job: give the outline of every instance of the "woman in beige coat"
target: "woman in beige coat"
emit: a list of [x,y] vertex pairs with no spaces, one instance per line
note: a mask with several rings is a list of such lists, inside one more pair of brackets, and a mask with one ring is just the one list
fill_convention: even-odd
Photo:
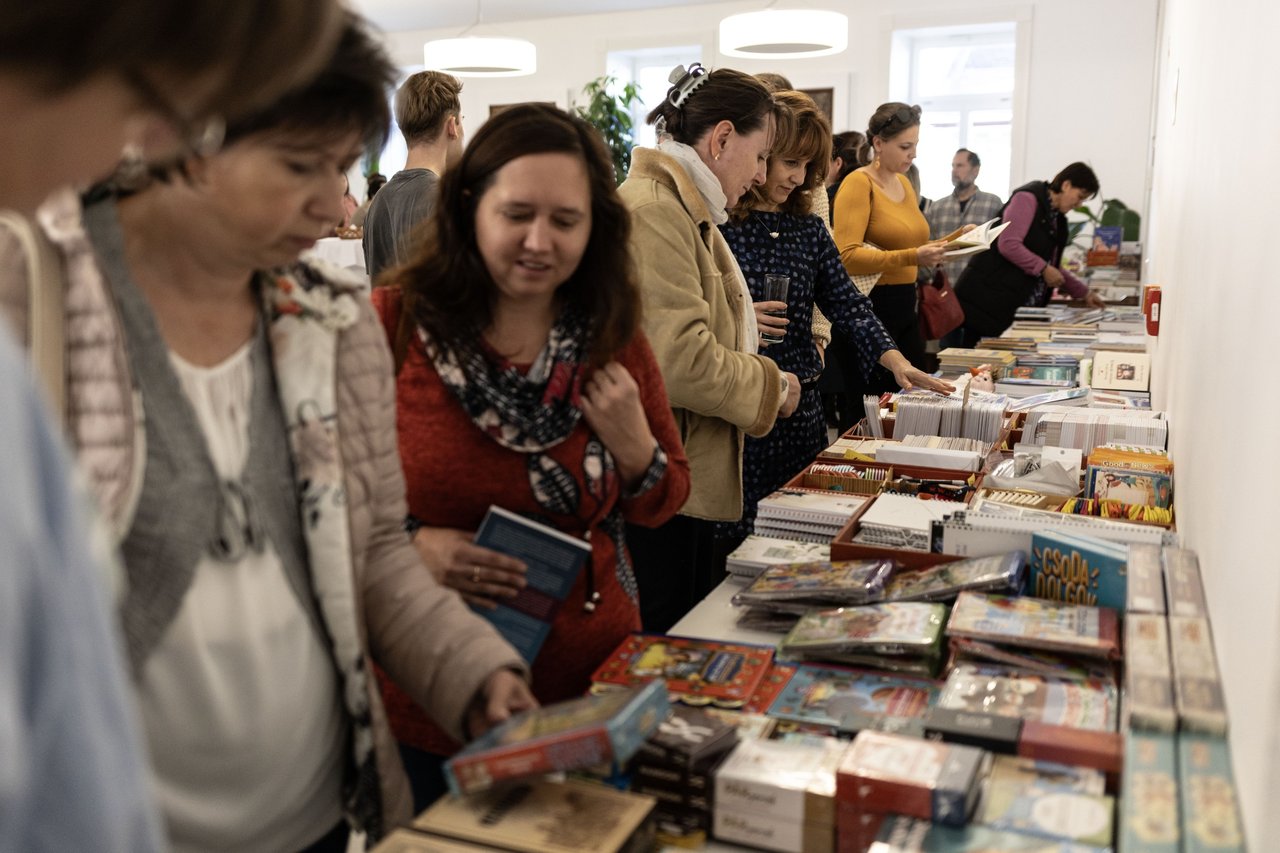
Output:
[[68,414],[75,445],[118,535],[128,584],[120,614],[157,794],[173,849],[345,851],[350,826],[377,836],[410,816],[408,793],[371,670],[375,660],[451,733],[464,738],[533,703],[519,656],[453,593],[438,586],[403,532],[404,489],[396,443],[393,377],[384,335],[357,283],[343,281],[339,272],[296,262],[299,253],[328,231],[339,214],[343,175],[364,147],[386,135],[391,65],[369,36],[351,23],[328,67],[314,83],[229,128],[221,152],[186,158],[180,171],[135,192],[88,204],[84,230],[57,234],[67,268]]
[[757,353],[758,327],[745,282],[717,226],[727,220],[727,212],[750,187],[763,181],[777,114],[770,92],[754,77],[726,68],[709,72],[697,65],[675,69],[667,99],[649,114],[660,139],[656,149],[636,148],[629,174],[619,191],[633,218],[631,249],[637,264],[644,311],[644,330],[654,348],[691,466],[691,494],[677,518],[654,530],[630,526],[626,535],[634,557],[645,630],[665,631],[723,578],[725,555],[716,551],[713,521],[736,521],[742,511],[741,460],[744,434],[759,436],[769,432],[777,418],[789,416],[798,404],[800,386],[795,376],[781,372],[774,362]]

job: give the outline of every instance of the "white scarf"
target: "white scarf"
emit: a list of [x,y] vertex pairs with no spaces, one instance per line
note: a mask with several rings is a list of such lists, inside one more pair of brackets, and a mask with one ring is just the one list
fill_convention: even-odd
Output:
[[[664,136],[657,144],[657,150],[677,160],[693,180],[709,211],[713,222],[718,226],[728,222],[727,198],[716,176],[692,147]],[[743,274],[734,256],[733,263],[733,272],[744,297],[742,304],[742,324],[744,332],[740,347],[742,352],[758,353],[759,331],[750,293]]]

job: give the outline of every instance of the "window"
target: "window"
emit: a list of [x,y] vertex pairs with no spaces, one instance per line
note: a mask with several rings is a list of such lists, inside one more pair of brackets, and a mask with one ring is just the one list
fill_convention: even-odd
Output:
[[645,123],[645,116],[664,99],[671,85],[668,79],[673,67],[700,61],[702,52],[701,45],[683,46],[641,49],[609,52],[607,56],[607,74],[616,78],[620,86],[630,82],[636,83],[640,98],[640,102],[632,106],[632,115],[635,131],[635,145],[651,147],[656,143],[653,127]]
[[1014,22],[904,30],[894,32],[891,89],[898,99],[923,107],[918,160],[923,194],[930,199],[951,194],[950,165],[955,151],[962,147],[972,150],[982,158],[979,188],[1006,198],[1010,188],[1014,120],[1015,26]]

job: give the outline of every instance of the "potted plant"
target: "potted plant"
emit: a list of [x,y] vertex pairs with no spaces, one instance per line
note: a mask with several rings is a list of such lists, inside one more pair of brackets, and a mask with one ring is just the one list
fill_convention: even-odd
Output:
[[591,81],[583,87],[582,93],[587,99],[586,105],[573,105],[574,112],[599,130],[611,154],[618,184],[624,180],[629,169],[631,152],[634,142],[634,126],[630,109],[639,99],[639,93],[634,83],[626,83],[616,95],[609,91],[617,82],[613,76],[602,76]]
[[1074,222],[1069,227],[1068,236],[1070,241],[1074,241],[1087,223],[1105,226],[1120,226],[1123,230],[1122,239],[1126,241],[1136,241],[1140,239],[1140,214],[1118,199],[1106,199],[1097,214],[1088,205],[1081,205],[1072,211],[1086,217],[1086,220]]

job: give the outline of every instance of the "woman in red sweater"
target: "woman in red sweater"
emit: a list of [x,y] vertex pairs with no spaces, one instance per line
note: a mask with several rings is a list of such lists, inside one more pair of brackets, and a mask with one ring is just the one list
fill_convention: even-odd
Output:
[[[399,441],[415,543],[436,577],[477,607],[487,607],[524,586],[524,565],[471,543],[489,505],[501,506],[590,541],[593,556],[566,599],[532,668],[534,694],[544,703],[582,695],[595,668],[640,622],[636,585],[624,537],[625,522],[655,527],[674,515],[689,494],[689,469],[654,356],[639,327],[639,300],[628,255],[629,218],[615,191],[611,162],[594,128],[554,108],[532,105],[510,109],[486,123],[441,182],[439,201],[416,256],[373,295],[396,354]],[[421,804],[440,790],[438,759],[458,749],[384,678],[388,710]]]

